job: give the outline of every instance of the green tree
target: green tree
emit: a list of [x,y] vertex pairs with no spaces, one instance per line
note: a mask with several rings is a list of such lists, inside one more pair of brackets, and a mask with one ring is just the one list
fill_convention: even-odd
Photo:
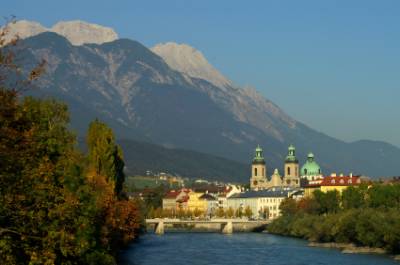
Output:
[[241,218],[242,218],[243,214],[243,210],[240,206],[239,208],[237,208],[234,215],[236,216],[234,217]]
[[244,213],[244,214],[247,218],[251,218],[253,215],[253,213],[250,207],[248,206],[246,206]]
[[336,190],[324,192],[317,190],[313,192],[315,200],[318,203],[319,207],[319,212],[320,214],[337,212],[339,209],[340,201],[339,194]]
[[196,217],[201,217],[199,216],[203,215],[203,211],[199,210],[201,209],[195,208],[193,212],[193,215]]
[[342,207],[345,209],[359,208],[363,207],[364,203],[364,199],[365,195],[363,190],[357,187],[354,187],[350,186],[342,192]]
[[375,208],[379,207],[390,208],[395,208],[400,209],[400,185],[398,184],[392,184],[388,185],[380,184],[375,184],[369,189],[368,190],[368,205],[371,207]]
[[285,216],[289,216],[293,215],[297,213],[297,204],[295,200],[291,198],[286,198],[281,202],[280,207],[281,214]]
[[123,170],[124,168],[122,149],[116,144],[114,135],[112,129],[97,119],[90,124],[87,136],[88,154],[89,162],[93,169],[96,175],[101,175],[106,176],[107,180],[114,184],[116,195],[121,193],[123,184],[125,177]]
[[231,207],[229,207],[226,212],[225,214],[227,218],[232,218],[234,215],[234,209]]
[[216,216],[220,218],[224,217],[225,216],[225,212],[223,208],[222,207],[218,207],[216,211]]
[[[136,236],[139,222],[135,204],[125,200],[116,200],[113,189],[99,178],[95,185],[87,178],[87,169],[84,162],[85,158],[77,149],[75,136],[68,130],[69,115],[66,105],[54,100],[40,100],[29,97],[20,98],[21,92],[30,88],[33,81],[40,75],[44,68],[43,63],[31,70],[23,69],[14,63],[15,54],[12,43],[5,47],[4,32],[0,32],[0,177],[0,259],[3,264],[116,264],[112,254],[115,254],[120,242],[126,242]],[[116,172],[121,168],[121,164],[115,163]],[[22,73],[28,73],[25,80]]]

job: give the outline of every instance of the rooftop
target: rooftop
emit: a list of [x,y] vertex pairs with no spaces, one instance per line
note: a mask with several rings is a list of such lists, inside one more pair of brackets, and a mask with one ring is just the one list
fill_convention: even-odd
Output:
[[247,191],[242,193],[238,193],[231,196],[230,199],[233,198],[250,198],[271,197],[287,197],[291,194],[295,192],[301,190],[297,188],[279,187],[273,187],[265,190],[255,191]]
[[361,180],[360,176],[326,176],[319,182],[311,183],[305,186],[310,188],[314,187],[327,186],[352,186],[361,184]]
[[320,185],[323,186],[349,186],[358,185],[362,182],[361,181],[359,176],[333,176],[328,176],[330,177],[325,177],[322,181]]
[[218,199],[210,194],[206,193],[204,194],[200,197],[199,198],[199,199],[208,200],[216,200]]

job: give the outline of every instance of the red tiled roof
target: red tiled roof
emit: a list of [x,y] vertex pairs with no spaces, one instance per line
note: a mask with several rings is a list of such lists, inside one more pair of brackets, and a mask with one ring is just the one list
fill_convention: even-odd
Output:
[[305,185],[306,188],[319,187],[322,185],[319,183],[315,183],[317,184],[309,184]]
[[358,185],[362,182],[361,181],[359,176],[351,176],[353,177],[347,176],[337,176],[335,177],[329,176],[326,177],[325,176],[320,185],[323,186],[351,186]]
[[173,191],[169,191],[164,197],[164,198],[169,199],[174,199],[179,195],[180,191],[172,190]]
[[318,182],[311,183],[305,186],[306,188],[310,188],[324,186],[353,186],[358,185],[362,182],[359,176],[351,176],[353,177],[347,176],[327,176]]

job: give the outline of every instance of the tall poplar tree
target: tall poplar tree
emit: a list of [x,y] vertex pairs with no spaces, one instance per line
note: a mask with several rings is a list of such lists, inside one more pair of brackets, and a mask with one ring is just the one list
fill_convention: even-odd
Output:
[[116,143],[112,129],[105,124],[96,119],[96,120],[90,123],[87,136],[88,154],[89,163],[96,175],[100,175],[106,177],[107,181],[113,184],[116,194],[120,194],[122,190],[122,187],[125,177],[123,170],[124,166],[122,149]]

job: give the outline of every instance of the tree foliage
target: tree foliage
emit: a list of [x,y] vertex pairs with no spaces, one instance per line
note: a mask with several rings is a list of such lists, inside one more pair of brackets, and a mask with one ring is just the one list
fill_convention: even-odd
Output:
[[95,174],[105,176],[108,182],[113,185],[117,194],[120,194],[122,190],[122,185],[124,181],[125,177],[123,170],[124,168],[122,149],[116,144],[114,135],[112,129],[97,119],[90,124],[87,136],[88,156],[89,163]]
[[329,193],[315,192],[313,198],[304,198],[298,201],[288,199],[281,203],[281,210],[283,215],[275,220],[269,227],[269,232],[280,234],[304,238],[314,241],[326,242],[353,243],[357,245],[373,247],[381,247],[392,253],[400,253],[400,207],[399,203],[400,197],[400,184],[390,184],[386,185],[375,183],[370,186],[351,187],[344,190],[340,197],[338,193],[333,192]]
[[[0,33],[0,73],[0,255],[1,264],[115,264],[114,255],[120,246],[136,237],[140,224],[137,204],[116,196],[116,191],[120,193],[123,180],[118,174],[122,173],[123,164],[121,151],[114,146],[114,159],[112,163],[102,164],[104,171],[94,172],[91,157],[87,157],[76,149],[76,138],[68,129],[69,115],[66,105],[51,99],[42,100],[26,97],[22,99],[21,93],[30,88],[33,82],[43,71],[44,65],[35,66],[30,70],[23,69],[14,63],[16,52],[12,49],[14,42],[4,48],[4,34]],[[112,132],[104,130],[96,134],[97,138],[113,139]]]

